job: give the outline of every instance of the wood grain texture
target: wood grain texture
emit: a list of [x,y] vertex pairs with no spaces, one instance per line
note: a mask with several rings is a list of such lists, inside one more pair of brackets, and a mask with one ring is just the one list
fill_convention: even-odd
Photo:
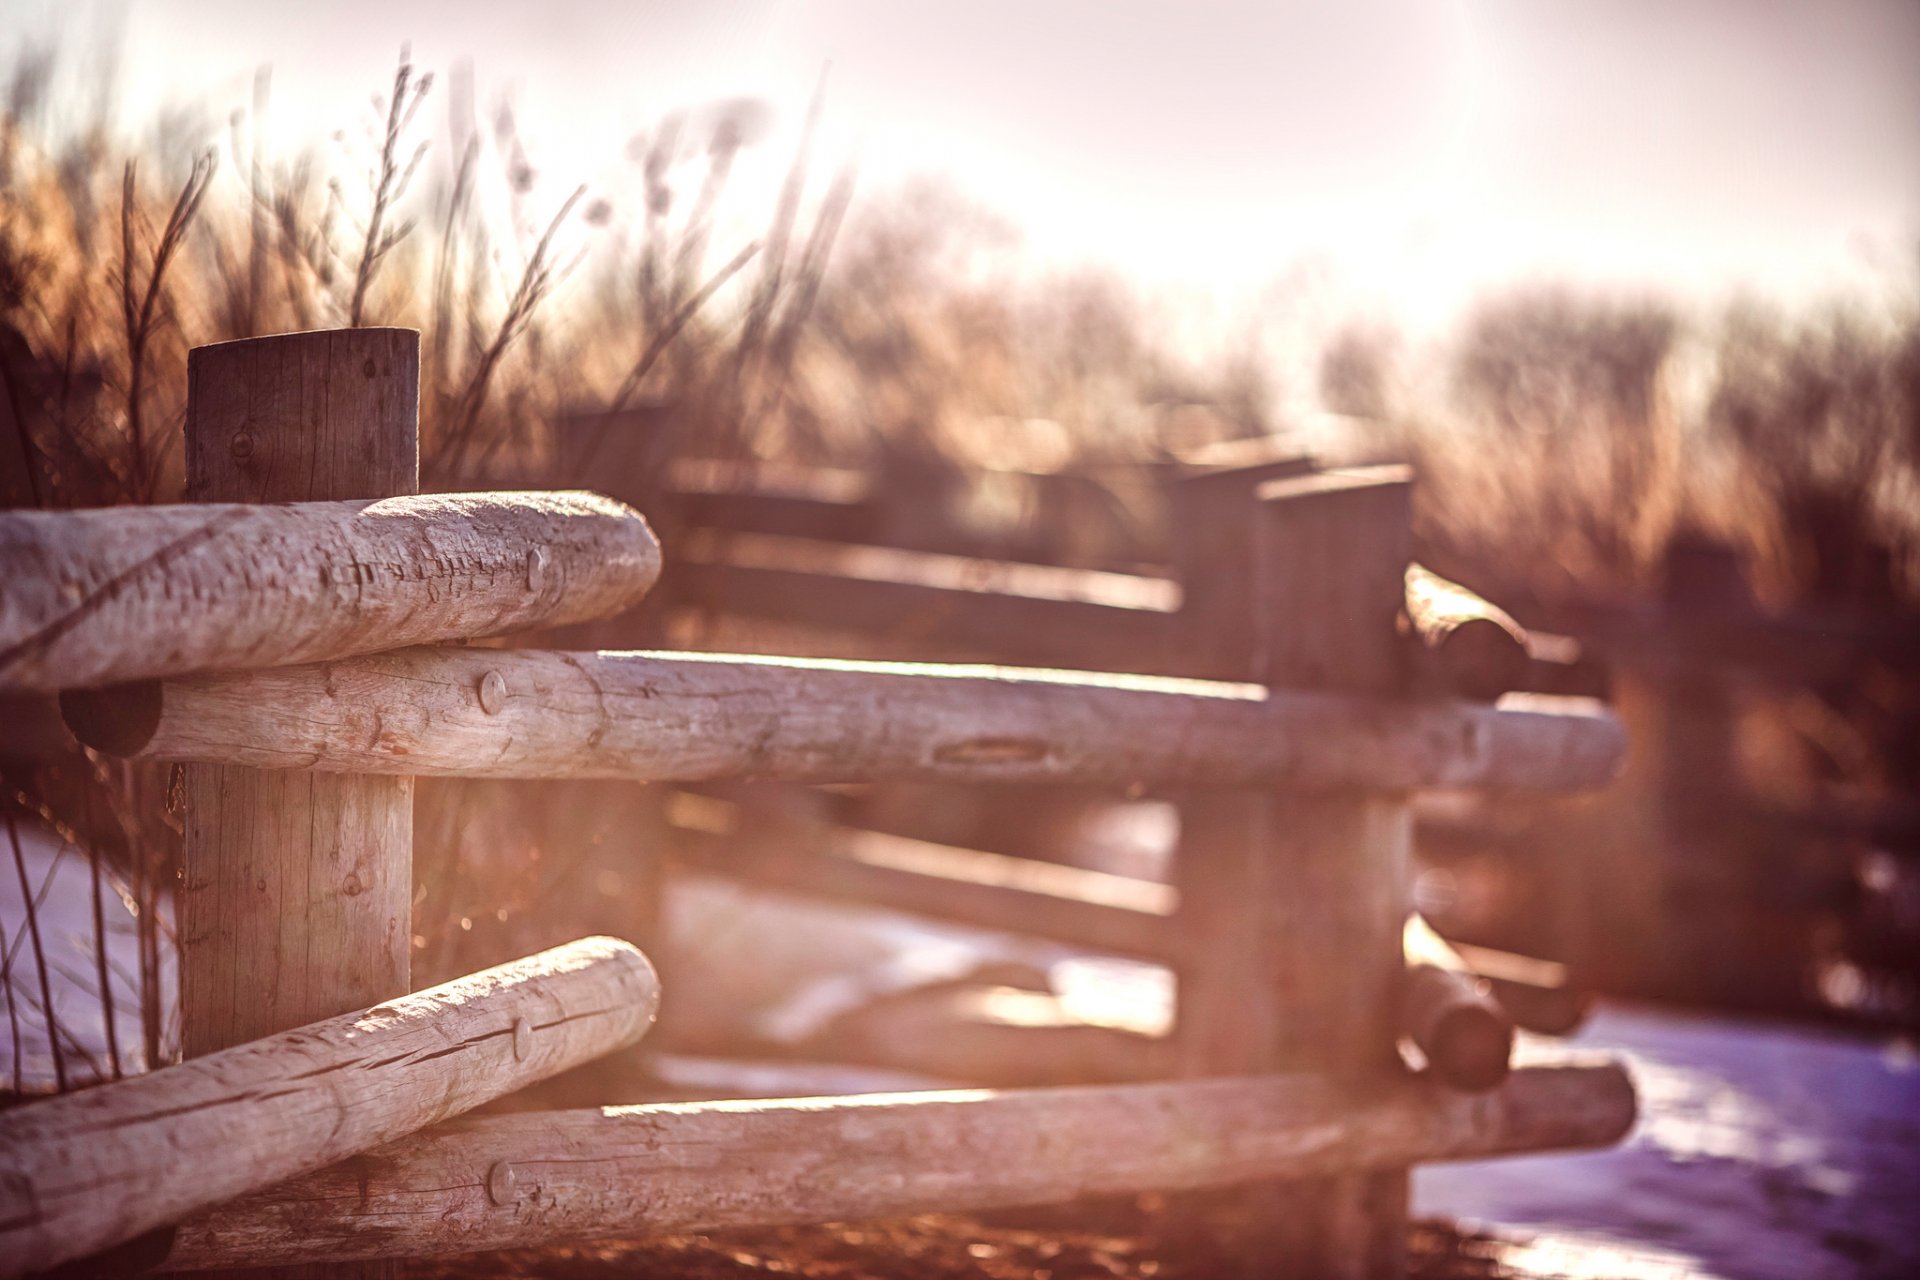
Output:
[[[185,769],[184,877],[179,898],[183,1054],[191,1058],[405,994],[409,990],[412,779],[300,775],[210,766]],[[189,499],[244,503],[353,502],[414,494],[417,487],[417,334],[396,329],[278,335],[193,350],[186,435]]]
[[[1362,1082],[1395,1074],[1401,980],[1400,929],[1405,912],[1411,821],[1402,789],[1389,787],[1190,796],[1183,806],[1176,872],[1186,939],[1176,1031],[1185,1073],[1201,1076],[1254,1071],[1310,1071]],[[1405,646],[1399,631],[1408,553],[1409,477],[1402,468],[1324,472],[1261,483],[1252,503],[1215,513],[1214,520],[1242,523],[1236,535],[1250,553],[1242,663],[1280,697],[1284,688],[1391,700],[1406,688]],[[1403,1269],[1407,1180],[1386,1161],[1383,1172],[1250,1187],[1249,1230],[1229,1242],[1247,1276],[1280,1269],[1318,1277],[1387,1277]]]
[[1625,749],[1618,720],[1592,704],[1542,702],[1532,709],[1407,702],[1199,681],[996,668],[685,653],[419,649],[263,672],[193,676],[163,682],[159,693],[119,690],[129,706],[147,708],[139,730],[69,719],[83,738],[104,749],[145,756],[339,772],[498,777],[624,777],[671,781],[747,776],[822,782],[891,778],[1229,786],[1278,785],[1299,789],[1476,786],[1537,790],[1579,789],[1608,781]]
[[0,1113],[0,1276],[19,1276],[94,1253],[196,1212],[359,1153],[641,1039],[657,1009],[658,985],[649,962],[634,947],[610,938],[589,938],[362,1011],[316,1023],[141,1076]]
[[[1363,796],[1276,796],[1270,821],[1290,874],[1290,889],[1309,909],[1270,908],[1264,971],[1273,975],[1285,1036],[1273,1067],[1326,1072],[1348,1080],[1389,1079],[1403,1071],[1396,1047],[1404,972],[1401,937],[1410,892],[1412,815],[1405,793],[1375,792]],[[1410,677],[1398,631],[1410,554],[1412,476],[1404,467],[1381,467],[1272,481],[1262,486],[1255,560],[1262,628],[1258,671],[1269,684],[1384,696],[1404,694]],[[1308,1275],[1393,1280],[1404,1273],[1409,1189],[1406,1171],[1382,1163],[1375,1172],[1334,1177],[1301,1189],[1308,1208],[1282,1237],[1282,1258]]]
[[1531,1067],[1491,1093],[1469,1097],[1419,1081],[1359,1087],[1310,1076],[1162,1084],[654,1105],[474,1118],[445,1125],[181,1224],[170,1266],[465,1252],[585,1240],[1014,1207],[1092,1196],[1211,1186],[1251,1179],[1610,1144],[1630,1128],[1635,1108],[1632,1087],[1618,1065]]
[[502,493],[260,505],[204,504],[66,512],[0,512],[0,557],[9,577],[0,601],[0,688],[51,689],[83,687],[193,671],[261,668],[443,640],[474,638],[607,616],[638,602],[659,573],[659,549],[641,516],[614,501],[589,493]]
[[[182,880],[175,902],[180,935],[181,1046],[188,1059],[405,994],[410,990],[412,779],[262,773],[238,767],[188,766],[181,777],[186,809]],[[381,500],[413,496],[418,490],[418,334],[381,329],[279,335],[198,348],[191,351],[185,440],[188,502],[262,504]],[[327,1264],[245,1280],[394,1280],[395,1263]]]

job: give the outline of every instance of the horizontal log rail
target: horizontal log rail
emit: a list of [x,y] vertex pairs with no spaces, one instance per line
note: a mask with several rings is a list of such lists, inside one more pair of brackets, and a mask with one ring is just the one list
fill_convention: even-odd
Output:
[[[674,830],[674,860],[692,869],[806,896],[862,902],[971,927],[1034,935],[1089,950],[1180,965],[1189,942],[1177,913],[1177,893],[1168,885],[1012,856],[962,849],[897,835],[832,826],[786,830],[757,838],[741,829],[732,804],[707,797],[688,797],[698,804],[667,807]],[[1562,965],[1473,948],[1475,957],[1499,976],[1482,973],[1420,916],[1409,916],[1403,941],[1408,976],[1400,1015],[1402,1032],[1421,1050],[1436,1078],[1455,1088],[1478,1092],[1498,1085],[1508,1075],[1516,1021],[1552,1035],[1577,1027],[1587,1002],[1567,988]]]
[[1007,932],[1030,934],[1089,950],[1166,961],[1180,954],[1172,889],[1165,885],[1004,855],[948,847],[902,837],[845,829],[825,832],[817,843],[799,839],[767,848],[745,847],[724,833],[682,827],[675,830],[674,858],[699,870],[803,895],[867,903],[948,922]]
[[739,775],[819,783],[895,778],[1385,790],[1475,786],[1546,790],[1577,789],[1606,783],[1624,755],[1620,722],[1586,703],[1493,708],[1454,702],[1410,703],[1200,681],[1032,670],[696,654],[419,649],[255,673],[198,675],[69,701],[69,721],[85,742],[125,755],[331,772],[488,777],[611,777],[689,781]]
[[1288,1076],[1138,1085],[651,1105],[467,1119],[253,1196],[180,1225],[168,1267],[182,1269],[469,1252],[584,1240],[1015,1207],[1111,1195],[1610,1144],[1629,1130],[1636,1109],[1625,1071],[1610,1063],[1517,1070],[1500,1089],[1473,1097],[1412,1080],[1360,1094],[1321,1078]]
[[1179,590],[1169,579],[756,534],[717,534],[702,531],[676,547],[672,583],[678,602],[726,614],[849,633],[895,644],[910,642],[955,657],[990,656],[995,661],[1092,669],[1158,670],[1175,641]]
[[592,937],[379,1005],[191,1060],[154,1073],[0,1112],[0,1276],[20,1276],[99,1252],[192,1214],[400,1137],[640,1039],[654,1019],[659,988],[649,961],[628,943]]
[[634,605],[652,585],[660,569],[660,549],[642,517],[620,503],[589,493],[497,493],[269,505],[215,504],[0,513],[0,558],[8,577],[0,599],[0,690],[56,690],[216,669],[250,669],[342,657],[418,643],[475,638],[602,617]]

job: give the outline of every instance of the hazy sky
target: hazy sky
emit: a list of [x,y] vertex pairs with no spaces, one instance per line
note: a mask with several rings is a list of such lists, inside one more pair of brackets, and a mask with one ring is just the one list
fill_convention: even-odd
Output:
[[[326,0],[119,0],[123,107],[138,114],[163,97],[203,96],[218,118],[247,101],[253,67],[272,62],[277,135],[322,137],[361,114],[404,40],[425,67],[472,58],[483,90],[511,90],[541,166],[561,186],[607,173],[633,131],[672,108],[743,92],[768,97],[792,127],[824,62],[832,61],[824,153],[859,156],[868,192],[914,170],[941,171],[1024,227],[1037,256],[1109,260],[1148,281],[1249,290],[1312,253],[1361,287],[1414,299],[1542,267],[1577,276],[1715,286],[1733,279],[1792,290],[1912,264],[1920,236],[1920,4],[1912,0],[1419,0],[1308,4],[962,3],[597,0]],[[60,8],[50,0],[0,0],[24,34]],[[786,162],[777,136],[764,172]]]

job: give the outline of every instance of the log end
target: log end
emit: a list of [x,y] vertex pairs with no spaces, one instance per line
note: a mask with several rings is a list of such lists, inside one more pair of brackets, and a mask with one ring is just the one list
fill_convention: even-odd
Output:
[[1488,983],[1466,973],[1429,964],[1416,964],[1409,969],[1403,1017],[1406,1033],[1426,1056],[1433,1077],[1454,1089],[1466,1092],[1483,1092],[1499,1086],[1509,1076],[1514,1034],[1513,1023],[1493,997]]
[[60,712],[70,732],[83,744],[114,757],[136,756],[152,741],[160,725],[164,701],[162,683],[157,680],[145,680],[97,688],[63,690],[59,695]]
[[1531,663],[1524,640],[1489,616],[1462,620],[1448,630],[1444,639],[1428,652],[1448,693],[1471,701],[1492,702],[1505,693],[1526,687]]
[[1430,692],[1488,703],[1507,692],[1527,687],[1531,664],[1527,633],[1505,611],[1419,565],[1408,565],[1405,578],[1405,621],[1417,646],[1414,658],[1417,682]]
[[569,968],[604,967],[609,974],[609,993],[615,997],[616,1007],[623,1011],[630,1027],[619,1048],[637,1042],[656,1021],[661,995],[661,985],[657,971],[648,956],[630,942],[609,936],[597,935],[581,939],[532,958],[531,963],[551,958],[556,967]]
[[1461,1092],[1484,1092],[1498,1087],[1509,1075],[1514,1032],[1511,1022],[1480,1005],[1465,1005],[1448,1010],[1436,1019],[1431,1031],[1430,1066],[1440,1081]]

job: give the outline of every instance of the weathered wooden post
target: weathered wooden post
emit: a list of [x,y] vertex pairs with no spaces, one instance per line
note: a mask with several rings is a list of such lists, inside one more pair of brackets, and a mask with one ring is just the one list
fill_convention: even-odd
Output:
[[[1653,981],[1685,998],[1737,1006],[1752,1000],[1755,991],[1793,991],[1803,982],[1810,951],[1803,915],[1776,907],[1786,869],[1769,864],[1770,830],[1753,818],[1754,804],[1741,774],[1738,688],[1727,666],[1696,660],[1668,661],[1654,669],[1657,694],[1654,743],[1661,839],[1655,847],[1660,914],[1654,925],[1661,964]],[[1695,536],[1677,539],[1668,547],[1663,568],[1664,625],[1677,637],[1682,654],[1704,655],[1713,651],[1717,636],[1758,616],[1739,550],[1720,542]]]
[[[1183,805],[1177,873],[1188,938],[1204,940],[1180,974],[1179,1031],[1186,1075],[1310,1069],[1351,1079],[1394,1070],[1410,821],[1404,797],[1398,795],[1244,793],[1196,798]],[[1251,522],[1251,564],[1241,571],[1226,561],[1215,572],[1243,573],[1252,644],[1240,674],[1269,684],[1381,695],[1400,690],[1405,651],[1397,631],[1409,553],[1409,480],[1402,468],[1271,480],[1260,487],[1256,509],[1219,508],[1207,520]],[[1391,1171],[1284,1185],[1265,1192],[1292,1207],[1253,1214],[1260,1233],[1244,1242],[1248,1268],[1327,1277],[1389,1277],[1404,1270],[1406,1174]]]
[[1266,460],[1249,466],[1200,469],[1172,478],[1166,491],[1174,574],[1181,587],[1181,626],[1161,666],[1170,673],[1222,679],[1250,679],[1255,644],[1253,615],[1249,605],[1253,567],[1253,498],[1261,483],[1310,473],[1315,465],[1309,457],[1301,456]]
[[[410,989],[412,779],[260,770],[196,764],[185,768],[186,823],[181,921],[182,1050],[188,1059],[402,995]],[[266,503],[389,497],[418,492],[418,333],[399,329],[357,329],[255,338],[199,348],[190,353],[186,444],[187,500]],[[388,1275],[388,1264],[352,1264],[313,1272],[332,1277]],[[334,578],[342,591],[379,566],[341,566]]]

